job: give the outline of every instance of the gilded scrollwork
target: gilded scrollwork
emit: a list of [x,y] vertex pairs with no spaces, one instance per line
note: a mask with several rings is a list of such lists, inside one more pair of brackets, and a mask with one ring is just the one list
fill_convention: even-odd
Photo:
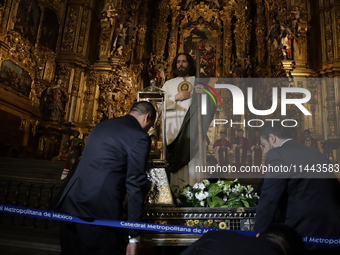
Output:
[[309,76],[314,79],[312,79],[307,82],[307,88],[310,92],[311,94],[311,98],[309,102],[308,102],[312,116],[312,127],[314,127],[313,133],[315,133],[316,130],[315,129],[317,126],[316,118],[317,114],[316,110],[319,103],[318,97],[319,95],[318,90],[321,86],[317,78],[317,74],[318,73],[314,72]]
[[58,63],[57,69],[56,76],[57,77],[63,81],[62,83],[63,87],[68,88],[69,84],[70,77],[71,73],[71,65],[67,63]]
[[133,103],[137,96],[137,93],[132,83],[132,77],[128,75],[127,69],[122,66],[118,66],[117,69],[111,72],[100,75],[99,80],[99,89],[100,93],[99,95],[98,102],[97,123],[101,120],[126,115],[129,111]]
[[6,1],[2,1],[4,2],[0,3],[0,27],[2,26],[4,14],[5,14]]
[[82,21],[80,27],[78,42],[78,46],[77,51],[79,53],[84,53],[84,49],[86,42],[86,37],[88,28],[88,24],[89,20],[90,11],[88,8],[84,8],[83,10],[82,17]]
[[139,21],[139,26],[137,32],[137,38],[136,55],[136,59],[138,62],[141,61],[144,53],[145,40],[147,29],[147,19],[148,9],[145,7],[148,5],[144,5],[143,10],[144,10],[142,15],[140,16]]
[[39,59],[40,60],[39,54],[40,55],[39,49],[32,47],[28,40],[19,35],[17,32],[13,31],[9,31],[6,36],[5,39],[5,43],[7,44],[8,48],[8,52],[11,57],[19,62],[20,62],[28,68],[31,69],[38,69],[40,65]]
[[266,28],[265,24],[266,22],[264,14],[264,5],[262,0],[257,0],[256,2],[257,6],[257,10],[256,26],[255,31],[256,35],[257,47],[257,59],[260,66],[264,64],[265,49],[264,44],[265,46],[265,34]]
[[327,121],[330,132],[330,137],[334,137],[336,134],[336,110],[335,95],[334,80],[329,78],[325,80],[326,84],[326,89],[327,93],[326,98],[326,104],[328,115],[327,113],[328,118]]
[[75,68],[74,76],[73,78],[72,89],[72,93],[71,91],[72,96],[78,96],[79,89],[80,85],[81,75],[82,69],[80,68]]
[[325,32],[326,50],[326,55],[328,60],[333,60],[334,56],[333,49],[333,37],[332,26],[331,9],[329,8],[325,8],[324,12],[325,22]]
[[94,109],[94,102],[96,86],[97,76],[98,75],[95,70],[91,70],[88,75],[86,79],[86,88],[84,94],[83,115],[82,117],[83,121],[92,123],[92,117]]
[[69,7],[67,16],[68,16],[65,26],[65,30],[61,47],[62,51],[73,51],[73,47],[76,33],[77,27],[77,21],[79,13],[79,8],[75,7]]
[[166,41],[168,36],[169,29],[167,23],[167,18],[170,14],[170,9],[168,4],[168,0],[162,0],[159,5],[158,8],[158,17],[156,26],[152,37],[153,39],[153,52],[154,52],[158,55],[163,55],[165,50]]

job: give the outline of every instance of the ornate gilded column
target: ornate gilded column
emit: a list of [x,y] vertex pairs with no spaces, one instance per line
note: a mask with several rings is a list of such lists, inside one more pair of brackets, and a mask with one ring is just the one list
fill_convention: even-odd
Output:
[[154,32],[152,36],[153,46],[152,48],[154,53],[158,56],[162,56],[164,55],[166,42],[168,35],[169,30],[168,28],[167,17],[169,16],[170,12],[169,3],[168,5],[168,0],[163,0],[159,3],[158,10],[158,16]]
[[148,11],[147,5],[143,5],[142,12],[142,13],[139,18],[139,25],[137,37],[136,56],[136,61],[138,62],[142,61],[143,56],[145,48],[145,40],[147,29],[147,17],[149,12]]
[[96,83],[98,76],[96,72],[97,71],[92,70],[90,71],[89,71],[86,77],[86,85],[84,94],[84,98],[82,104],[83,107],[82,112],[82,122],[85,123],[92,124],[94,120],[94,114],[95,108],[94,110],[95,101]]
[[68,2],[66,17],[62,42],[61,46],[61,50],[58,58],[58,62],[72,62],[84,67],[90,66],[89,57],[89,52],[88,48],[89,46],[90,36],[93,36],[93,31],[90,32],[91,22],[95,22],[91,18],[94,11],[93,7],[86,0],[80,1],[73,0]]
[[237,19],[237,20],[235,24],[234,32],[236,45],[236,56],[238,63],[242,65],[243,68],[245,63],[244,58],[249,54],[250,44],[250,35],[252,19],[251,21],[249,15],[250,9],[249,4],[249,0],[240,0],[242,1],[238,1],[236,6],[235,7],[235,15]]
[[[335,93],[335,84],[334,79],[328,79],[330,78],[326,79],[325,78],[326,94],[326,100],[327,117],[328,131],[328,135],[329,139],[337,138],[337,134],[338,132],[337,128],[336,114]],[[339,77],[340,76],[340,72],[335,74]]]
[[226,77],[229,76],[232,45],[232,40],[231,35],[232,37],[231,30],[231,6],[224,6],[222,11],[220,12],[220,16],[223,23],[223,64],[222,77]]
[[325,41],[326,61],[332,61],[334,58],[333,39],[333,35],[332,22],[331,12],[332,12],[330,4],[330,0],[324,0],[324,7],[325,7],[323,12],[324,16]]
[[262,66],[265,62],[264,58],[265,54],[265,38],[266,28],[265,26],[266,22],[264,14],[264,5],[262,0],[256,0],[256,29],[255,27],[257,46],[256,44],[257,50],[257,58],[259,66]]
[[168,63],[172,63],[172,62],[175,57],[177,53],[177,49],[178,29],[178,17],[180,13],[180,6],[176,5],[178,3],[176,2],[174,3],[172,3],[172,5],[170,7],[172,15],[171,29],[169,43],[169,54]]

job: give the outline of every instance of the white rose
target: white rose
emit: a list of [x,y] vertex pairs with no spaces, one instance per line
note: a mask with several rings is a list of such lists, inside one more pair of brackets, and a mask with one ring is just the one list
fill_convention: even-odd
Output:
[[206,186],[202,183],[199,183],[198,187],[199,185],[199,189],[203,190],[205,187]]

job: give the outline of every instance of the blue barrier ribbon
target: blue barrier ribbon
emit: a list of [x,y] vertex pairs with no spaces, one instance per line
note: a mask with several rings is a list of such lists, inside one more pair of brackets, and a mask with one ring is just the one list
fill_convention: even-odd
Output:
[[[70,215],[61,213],[43,210],[22,207],[9,205],[0,204],[0,213],[4,213],[21,215],[54,220],[58,220],[68,222],[87,224],[94,225],[114,227],[123,228],[144,230],[151,231],[156,231],[176,233],[189,234],[195,234],[202,235],[209,231],[227,231],[225,229],[205,228],[184,226],[178,225],[169,225],[148,223],[125,221],[115,220],[111,220],[95,219],[90,221],[81,219],[75,216]],[[309,236],[302,236],[304,243],[309,244],[316,245],[320,245],[333,246],[340,247],[340,237]],[[256,236],[258,232],[250,231],[228,230],[239,233],[244,235],[251,236]]]

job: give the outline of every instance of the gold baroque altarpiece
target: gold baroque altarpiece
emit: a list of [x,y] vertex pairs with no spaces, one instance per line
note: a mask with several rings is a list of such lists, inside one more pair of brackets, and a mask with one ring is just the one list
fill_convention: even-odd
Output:
[[[335,78],[339,76],[340,64],[339,58],[340,44],[340,6],[338,1],[330,0],[313,1],[303,0],[162,0],[100,0],[69,0],[1,0],[0,5],[0,60],[1,64],[0,99],[0,109],[8,122],[12,122],[10,115],[19,120],[18,129],[27,131],[16,134],[21,137],[16,143],[24,148],[36,149],[46,159],[61,159],[63,132],[71,124],[85,136],[100,121],[126,114],[136,98],[137,91],[149,85],[150,79],[155,79],[158,87],[171,78],[171,63],[178,52],[186,52],[198,59],[200,77],[227,77],[292,78],[292,86],[308,88],[313,95],[307,106],[312,113],[311,117],[292,112],[302,124],[303,129],[310,129],[319,140],[323,141],[322,112],[326,113],[328,134],[331,139],[339,139],[340,93],[338,81],[321,84],[314,84],[294,82],[294,78],[303,77]],[[59,78],[63,81],[61,85],[68,94],[59,119],[51,121],[41,114],[41,98],[44,91],[55,84]],[[215,118],[226,118],[230,113],[231,103],[227,98],[219,108]],[[208,133],[212,142],[218,138],[218,132]],[[264,85],[261,92],[270,94],[270,85]],[[30,140],[40,140],[36,144]]]

